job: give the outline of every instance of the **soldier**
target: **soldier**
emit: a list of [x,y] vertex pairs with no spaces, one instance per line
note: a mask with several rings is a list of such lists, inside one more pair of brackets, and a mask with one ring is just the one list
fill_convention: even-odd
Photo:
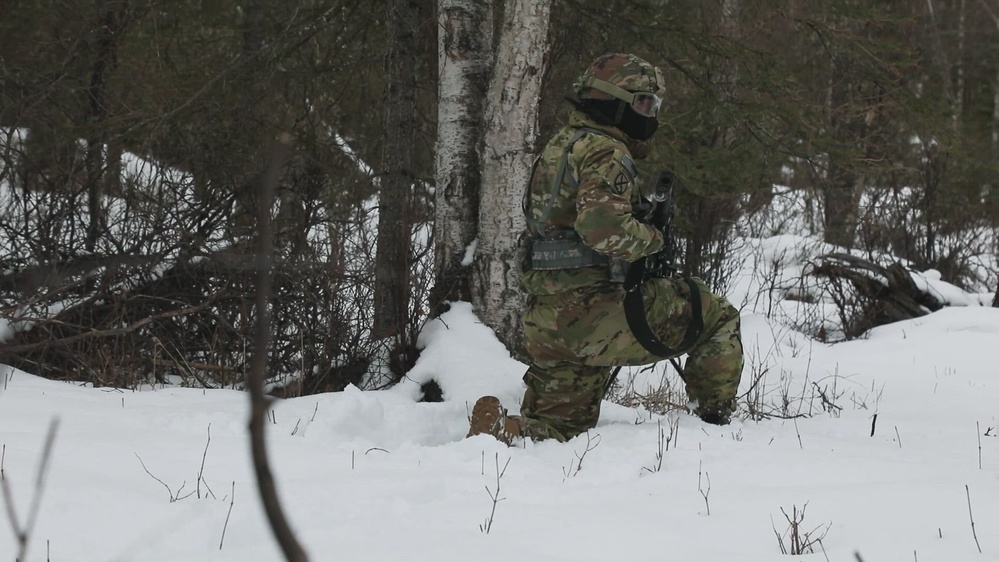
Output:
[[[665,249],[664,233],[650,224],[655,207],[645,200],[653,194],[640,190],[634,160],[648,156],[648,141],[655,132],[665,84],[660,70],[638,57],[626,54],[610,54],[599,57],[575,82],[569,124],[551,138],[536,163],[524,205],[531,241],[522,279],[529,300],[523,319],[527,351],[532,362],[524,378],[527,387],[519,416],[509,416],[496,397],[480,397],[473,409],[468,436],[487,433],[508,444],[519,436],[565,441],[597,425],[601,402],[612,380],[611,368],[620,365],[643,365],[685,353],[689,356],[682,374],[693,412],[709,424],[727,424],[733,411],[743,363],[739,313],[725,298],[712,294],[700,280],[667,276],[663,278],[640,277],[632,285],[639,304],[632,309],[642,321],[626,317],[626,287],[619,269]],[[645,324],[644,332],[634,325]]]

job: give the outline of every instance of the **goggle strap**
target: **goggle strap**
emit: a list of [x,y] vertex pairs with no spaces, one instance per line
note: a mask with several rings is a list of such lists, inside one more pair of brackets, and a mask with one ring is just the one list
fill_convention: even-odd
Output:
[[592,88],[607,94],[615,98],[622,100],[629,104],[633,103],[635,99],[635,94],[608,82],[590,76],[584,81],[583,86]]
[[613,97],[621,100],[630,105],[633,105],[639,96],[649,96],[660,101],[656,105],[657,110],[662,99],[657,95],[649,92],[641,92],[633,93],[608,82],[590,76],[586,78],[583,83],[583,87],[589,87],[607,94]]

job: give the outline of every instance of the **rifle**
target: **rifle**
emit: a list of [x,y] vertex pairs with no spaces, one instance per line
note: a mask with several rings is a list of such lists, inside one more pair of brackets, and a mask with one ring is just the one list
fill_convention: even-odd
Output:
[[[641,286],[647,279],[661,279],[676,276],[676,269],[674,265],[675,247],[671,232],[675,209],[673,190],[676,180],[675,174],[665,168],[660,174],[648,202],[654,206],[649,223],[663,234],[665,244],[659,252],[642,258],[631,265],[625,278],[624,286],[626,293],[624,303],[626,320],[637,341],[649,352],[659,357],[667,358],[683,379],[683,369],[676,357],[689,351],[700,336],[703,328],[703,322],[699,289],[689,277],[682,277],[688,288],[692,317],[683,341],[678,348],[672,348],[664,344],[651,329],[645,316]],[[617,366],[612,372],[604,388],[605,393],[611,388],[621,368]]]
[[675,173],[665,168],[660,174],[650,198],[650,202],[656,206],[652,215],[651,225],[658,229],[662,234],[665,242],[662,250],[646,258],[644,278],[667,278],[675,273],[674,261],[675,255],[675,247],[671,232],[675,211],[675,206],[673,198],[673,188],[676,182]]
[[687,299],[691,306],[692,316],[682,343],[676,348],[668,346],[662,342],[650,327],[646,318],[641,288],[645,281],[652,279],[663,279],[677,276],[673,262],[674,248],[671,234],[672,222],[675,210],[672,195],[676,176],[668,170],[662,170],[650,199],[656,205],[650,223],[663,234],[665,242],[662,250],[633,262],[629,268],[624,281],[625,297],[624,302],[625,314],[629,327],[639,343],[647,350],[654,355],[665,358],[681,355],[690,349],[700,337],[703,327],[702,309],[700,290],[692,278],[683,275],[681,279],[687,286]]

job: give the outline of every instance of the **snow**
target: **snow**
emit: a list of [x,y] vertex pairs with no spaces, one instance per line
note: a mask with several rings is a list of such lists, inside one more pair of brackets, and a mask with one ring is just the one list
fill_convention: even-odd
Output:
[[[423,355],[403,383],[387,391],[346,391],[275,402],[268,428],[269,450],[284,507],[312,560],[591,560],[648,559],[784,561],[777,538],[788,526],[783,514],[807,507],[801,530],[826,535],[810,560],[868,561],[999,560],[999,445],[997,411],[999,369],[988,353],[999,340],[999,310],[977,306],[947,308],[928,316],[875,329],[866,339],[833,345],[818,343],[747,305],[743,317],[747,359],[741,393],[753,393],[772,412],[809,415],[790,419],[738,420],[726,427],[710,426],[687,414],[654,415],[643,409],[605,403],[598,428],[567,443],[539,442],[508,449],[486,435],[464,440],[469,406],[480,394],[496,394],[514,411],[523,390],[520,378],[527,367],[511,357],[465,303],[454,303],[451,310],[422,330]],[[29,560],[245,561],[282,559],[259,504],[248,449],[248,395],[237,391],[165,387],[143,392],[78,387],[0,366],[0,440],[3,446],[3,476],[22,522],[36,493],[36,476],[50,422],[60,420],[36,524],[31,537]],[[434,379],[445,389],[445,403],[418,403],[421,383]],[[17,550],[12,531],[0,532],[0,559],[13,559]],[[660,435],[669,435],[671,422],[677,428],[659,463]],[[762,243],[766,248],[796,248],[785,239]],[[982,554],[978,554],[969,514],[969,497]],[[747,292],[748,271],[732,293]],[[498,473],[501,499],[492,511]],[[921,277],[934,286],[940,283],[932,273]],[[837,406],[824,409],[821,395]]]
[[[710,426],[685,413],[655,414],[646,409],[605,402],[597,428],[567,443],[529,441],[511,449],[486,436],[464,439],[471,404],[481,395],[494,394],[516,413],[527,366],[512,357],[465,302],[426,324],[419,338],[422,354],[403,382],[387,390],[332,393],[273,402],[267,427],[270,458],[285,511],[312,560],[475,562],[518,560],[561,561],[662,560],[769,562],[786,560],[777,537],[789,548],[787,514],[807,512],[800,529],[825,538],[801,560],[857,561],[999,561],[999,367],[991,354],[999,341],[999,309],[988,308],[989,292],[968,293],[941,280],[938,271],[912,272],[913,281],[953,306],[920,318],[877,328],[860,340],[828,345],[808,337],[818,325],[836,330],[836,315],[818,282],[801,277],[816,255],[843,250],[820,243],[808,230],[801,200],[780,196],[794,212],[774,212],[742,232],[731,260],[736,266],[726,295],[741,309],[747,362],[740,391],[739,418],[727,427]],[[269,561],[282,559],[259,502],[249,452],[249,396],[244,392],[159,386],[146,392],[92,387],[49,381],[0,364],[0,487],[23,525],[41,493],[27,561]],[[659,367],[622,369],[620,380],[642,393],[676,378]],[[13,560],[19,549],[7,509],[0,516],[0,560]],[[420,404],[423,383],[439,382],[446,400]],[[57,421],[47,473],[40,475],[48,430]],[[0,318],[0,342],[15,328]]]

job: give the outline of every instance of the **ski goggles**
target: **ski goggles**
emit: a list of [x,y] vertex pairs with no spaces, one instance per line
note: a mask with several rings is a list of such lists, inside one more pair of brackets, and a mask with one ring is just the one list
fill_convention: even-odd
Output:
[[659,95],[649,92],[630,92],[608,82],[591,77],[589,77],[584,81],[583,86],[592,88],[624,101],[630,105],[635,112],[642,116],[650,118],[655,118],[662,103],[662,99]]

